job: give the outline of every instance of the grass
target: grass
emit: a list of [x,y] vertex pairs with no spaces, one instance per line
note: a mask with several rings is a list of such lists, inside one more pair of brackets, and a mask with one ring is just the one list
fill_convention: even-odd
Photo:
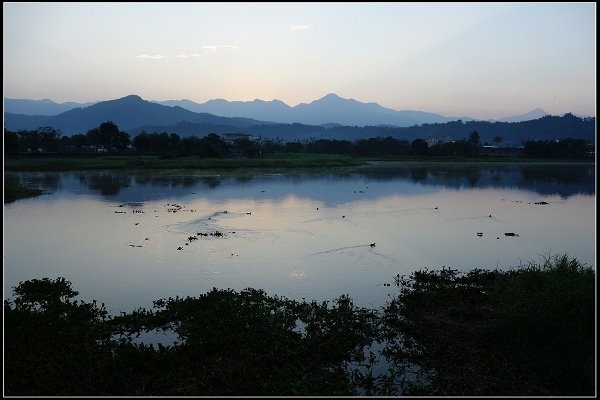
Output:
[[121,156],[105,155],[54,155],[50,154],[36,155],[24,155],[5,157],[4,166],[5,171],[56,171],[79,170],[93,170],[158,169],[210,169],[215,170],[232,169],[308,169],[342,167],[356,167],[374,164],[381,166],[410,166],[465,163],[469,164],[473,163],[508,164],[512,165],[516,163],[533,164],[574,164],[589,163],[589,161],[567,161],[530,159],[512,156],[506,157],[437,157],[433,158],[408,156],[402,157],[358,157],[339,155],[292,153],[275,153],[264,156],[253,158],[205,158],[194,156],[174,158],[162,158],[158,156],[128,155]]
[[291,168],[311,168],[344,167],[361,165],[363,162],[353,157],[333,155],[287,154],[274,154],[266,157],[252,158],[204,158],[195,156],[175,158],[162,158],[158,156],[142,156],[138,155],[118,156],[103,155],[99,156],[74,156],[56,155],[6,157],[4,163],[5,171],[63,171],[67,170],[134,169],[233,169],[266,168],[280,169]]
[[[535,396],[592,396],[595,392],[595,271],[564,255],[510,271],[473,270],[463,275],[451,269],[417,271],[409,277],[395,277],[399,292],[380,310],[356,307],[347,295],[328,302],[301,302],[267,295],[263,290],[249,289],[239,291],[214,289],[197,297],[158,299],[151,310],[140,309],[115,316],[108,316],[103,304],[73,300],[78,294],[64,278],[23,281],[14,289],[15,298],[4,303],[5,394],[12,396],[66,395],[203,396],[302,396],[313,395],[344,396],[364,393],[371,395],[478,396],[504,395]],[[174,330],[181,340],[177,344],[155,348],[131,340],[140,332],[153,329]],[[401,378],[408,366],[418,366],[427,383]],[[386,357],[388,369],[383,375],[373,376],[372,368],[378,357]],[[380,356],[365,356],[364,349],[377,342],[386,344]]]

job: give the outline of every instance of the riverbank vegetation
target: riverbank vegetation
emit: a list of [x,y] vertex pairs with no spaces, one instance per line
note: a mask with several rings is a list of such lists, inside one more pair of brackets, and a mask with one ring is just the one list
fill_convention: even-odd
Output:
[[[358,307],[345,294],[330,302],[301,302],[270,295],[254,288],[241,291],[214,289],[197,297],[159,299],[151,310],[140,309],[110,316],[101,302],[76,300],[78,294],[64,278],[23,281],[14,288],[14,297],[4,302],[5,395],[21,396],[176,395],[423,395],[592,396],[595,392],[595,270],[563,254],[508,271],[473,270],[464,274],[452,269],[415,271],[411,276],[390,277],[389,285],[397,287],[396,293],[381,310]],[[155,347],[135,339],[141,333],[159,330],[173,333],[175,343],[163,343]]]

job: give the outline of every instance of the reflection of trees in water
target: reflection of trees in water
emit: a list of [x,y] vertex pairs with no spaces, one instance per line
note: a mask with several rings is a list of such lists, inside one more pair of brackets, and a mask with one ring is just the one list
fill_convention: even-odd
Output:
[[410,177],[413,182],[416,182],[425,181],[427,178],[429,170],[422,168],[412,168],[410,171]]
[[585,165],[581,166],[577,165],[560,168],[548,168],[548,166],[531,166],[522,169],[522,175],[524,182],[530,183],[541,182],[557,182],[565,184],[586,183],[594,180],[595,172],[595,165]]
[[595,165],[538,165],[500,166],[450,166],[388,167],[375,167],[364,170],[361,174],[371,180],[378,181],[409,180],[415,183],[459,189],[463,187],[506,187],[533,190],[542,194],[558,194],[564,197],[579,193],[590,194],[595,194]]
[[5,175],[5,179],[11,179],[16,183],[19,183],[28,187],[35,187],[46,190],[52,191],[56,191],[63,186],[61,186],[61,182],[60,175],[56,173],[52,172],[40,172],[36,173],[30,173],[15,175],[11,178]]
[[453,167],[442,169],[432,169],[430,173],[433,178],[445,182],[453,183],[457,187],[464,186],[465,184],[470,187],[476,187],[481,177],[482,169],[471,166],[467,166],[465,167]]
[[131,175],[120,173],[105,172],[103,173],[99,172],[97,173],[90,173],[79,176],[79,181],[87,185],[89,189],[100,191],[101,195],[112,196],[118,194],[122,188],[130,187]]
[[132,181],[140,188],[147,186],[157,186],[163,188],[188,188],[201,185],[211,190],[225,184],[236,185],[270,183],[274,180],[290,182],[296,184],[324,179],[332,182],[369,180],[382,182],[405,181],[426,185],[458,189],[469,187],[515,188],[533,191],[543,194],[556,194],[566,197],[576,194],[595,194],[595,165],[547,165],[517,165],[487,166],[467,165],[457,166],[381,167],[374,167],[352,172],[295,172],[279,175],[245,173],[225,175],[209,175],[165,174],[148,172],[133,174],[123,172],[97,171],[59,173],[53,172],[40,172],[6,173],[4,179],[51,191],[55,191],[71,185],[73,180],[78,181],[80,185],[99,191],[103,195],[112,196],[117,194],[124,188],[129,187]]
[[176,188],[180,187],[187,188],[192,187],[200,183],[202,183],[209,187],[215,187],[220,185],[221,176],[204,176],[182,175],[158,175],[141,174],[133,176],[136,184],[142,186],[146,185],[150,186],[154,186]]
[[236,183],[247,183],[255,179],[253,175],[237,175],[233,177]]
[[574,194],[595,194],[595,165],[573,165],[571,166],[558,166],[550,168],[547,166],[531,166],[522,170],[522,178],[523,186],[535,187],[541,194],[557,194],[564,198]]

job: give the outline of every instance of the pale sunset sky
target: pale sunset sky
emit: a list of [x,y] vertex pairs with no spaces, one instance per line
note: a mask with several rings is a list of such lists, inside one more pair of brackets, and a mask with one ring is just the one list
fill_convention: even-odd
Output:
[[134,93],[148,100],[188,99],[200,103],[217,98],[230,100],[279,99],[292,106],[313,101],[329,93],[398,110],[415,110],[485,119],[521,114],[538,107],[557,116],[567,112],[596,116],[596,3],[90,3],[3,3],[3,97],[84,102],[115,99]]

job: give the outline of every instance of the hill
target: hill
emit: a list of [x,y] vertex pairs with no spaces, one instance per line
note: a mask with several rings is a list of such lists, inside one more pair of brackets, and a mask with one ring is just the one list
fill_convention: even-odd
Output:
[[35,129],[41,126],[51,126],[62,131],[65,135],[71,135],[79,133],[84,133],[106,121],[114,121],[123,131],[128,131],[143,125],[155,125],[166,126],[183,122],[225,124],[240,128],[260,123],[260,121],[244,118],[228,118],[220,117],[206,113],[195,113],[177,106],[169,107],[147,101],[136,95],[131,95],[119,99],[100,102],[87,107],[73,109],[54,116],[31,116],[19,114],[5,113],[5,128],[11,130]]

